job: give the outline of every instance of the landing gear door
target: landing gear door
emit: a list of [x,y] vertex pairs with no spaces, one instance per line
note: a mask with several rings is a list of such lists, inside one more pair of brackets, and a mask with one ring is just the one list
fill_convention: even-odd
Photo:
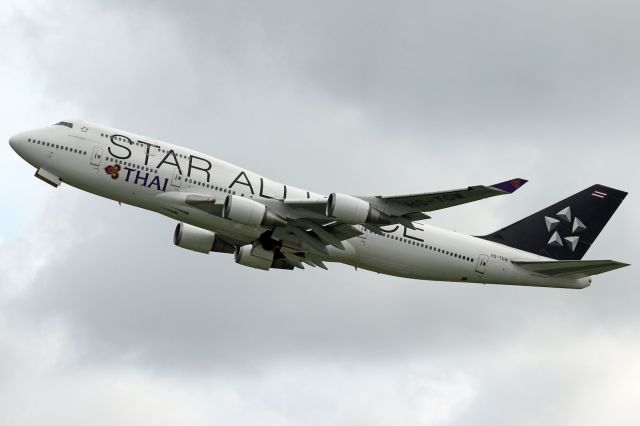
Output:
[[476,272],[483,274],[485,273],[488,263],[488,256],[486,255],[479,255],[478,261],[476,265]]
[[91,165],[96,166],[100,166],[103,154],[103,148],[98,147],[94,147],[91,158],[90,163]]
[[174,170],[171,182],[171,185],[177,188],[179,188],[181,185],[182,180],[182,176],[178,168],[176,167]]

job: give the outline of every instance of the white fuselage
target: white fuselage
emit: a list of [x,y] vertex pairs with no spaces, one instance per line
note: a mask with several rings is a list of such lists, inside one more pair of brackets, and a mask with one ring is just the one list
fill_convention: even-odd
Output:
[[[177,220],[218,233],[239,242],[251,243],[266,230],[260,227],[243,225],[185,204],[186,194],[201,194],[223,202],[228,193],[247,197],[268,205],[286,199],[321,199],[323,195],[274,182],[253,172],[192,150],[130,133],[85,122],[75,121],[73,128],[57,125],[22,133],[11,138],[12,147],[29,163],[60,178],[63,182],[94,194],[160,213]],[[416,229],[412,230],[401,225],[386,226],[382,236],[356,225],[363,235],[344,241],[345,251],[329,246],[322,260],[343,263],[385,274],[424,280],[583,288],[590,284],[590,278],[571,279],[545,276],[526,271],[513,264],[511,260],[549,261],[553,260],[482,239],[415,222]]]

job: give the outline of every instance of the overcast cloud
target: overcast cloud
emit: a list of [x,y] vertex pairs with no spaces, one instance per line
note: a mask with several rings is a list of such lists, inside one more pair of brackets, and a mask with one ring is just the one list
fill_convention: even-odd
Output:
[[[631,192],[586,257],[638,263],[637,139],[640,134],[640,4],[630,1],[575,1],[319,2],[23,1],[0,2],[0,129],[5,141],[14,133],[68,118],[82,118],[194,148],[284,182],[319,192],[366,194],[418,192],[492,183],[516,176],[532,180],[517,194],[438,212],[431,221],[436,225],[473,234],[485,234],[596,182]],[[640,294],[635,266],[597,277],[590,288],[580,291],[410,281],[331,264],[328,270],[260,272],[237,266],[229,255],[198,255],[172,246],[172,220],[87,194],[65,185],[55,190],[32,178],[33,170],[4,143],[0,144],[3,214],[0,224],[0,422],[4,425],[137,424],[410,425],[635,425],[640,417]]]

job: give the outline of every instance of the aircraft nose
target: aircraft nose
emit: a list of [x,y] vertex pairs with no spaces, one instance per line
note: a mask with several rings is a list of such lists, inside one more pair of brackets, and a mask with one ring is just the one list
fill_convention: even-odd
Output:
[[17,147],[19,142],[18,139],[18,135],[14,135],[9,138],[9,144],[13,150],[17,152]]
[[22,132],[9,137],[9,143],[10,147],[18,154],[22,157],[25,150],[25,144],[26,146],[28,132]]

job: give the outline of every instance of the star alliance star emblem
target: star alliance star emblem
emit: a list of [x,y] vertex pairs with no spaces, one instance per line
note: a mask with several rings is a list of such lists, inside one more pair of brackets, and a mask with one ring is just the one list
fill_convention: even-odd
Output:
[[553,233],[550,238],[547,244],[554,247],[562,247],[566,245],[573,253],[579,241],[579,236],[572,235],[562,238],[557,229],[560,224],[564,222],[571,226],[571,234],[575,234],[583,231],[587,228],[582,221],[577,217],[572,218],[571,207],[567,207],[555,214],[557,218],[545,216],[545,222],[548,232]]

